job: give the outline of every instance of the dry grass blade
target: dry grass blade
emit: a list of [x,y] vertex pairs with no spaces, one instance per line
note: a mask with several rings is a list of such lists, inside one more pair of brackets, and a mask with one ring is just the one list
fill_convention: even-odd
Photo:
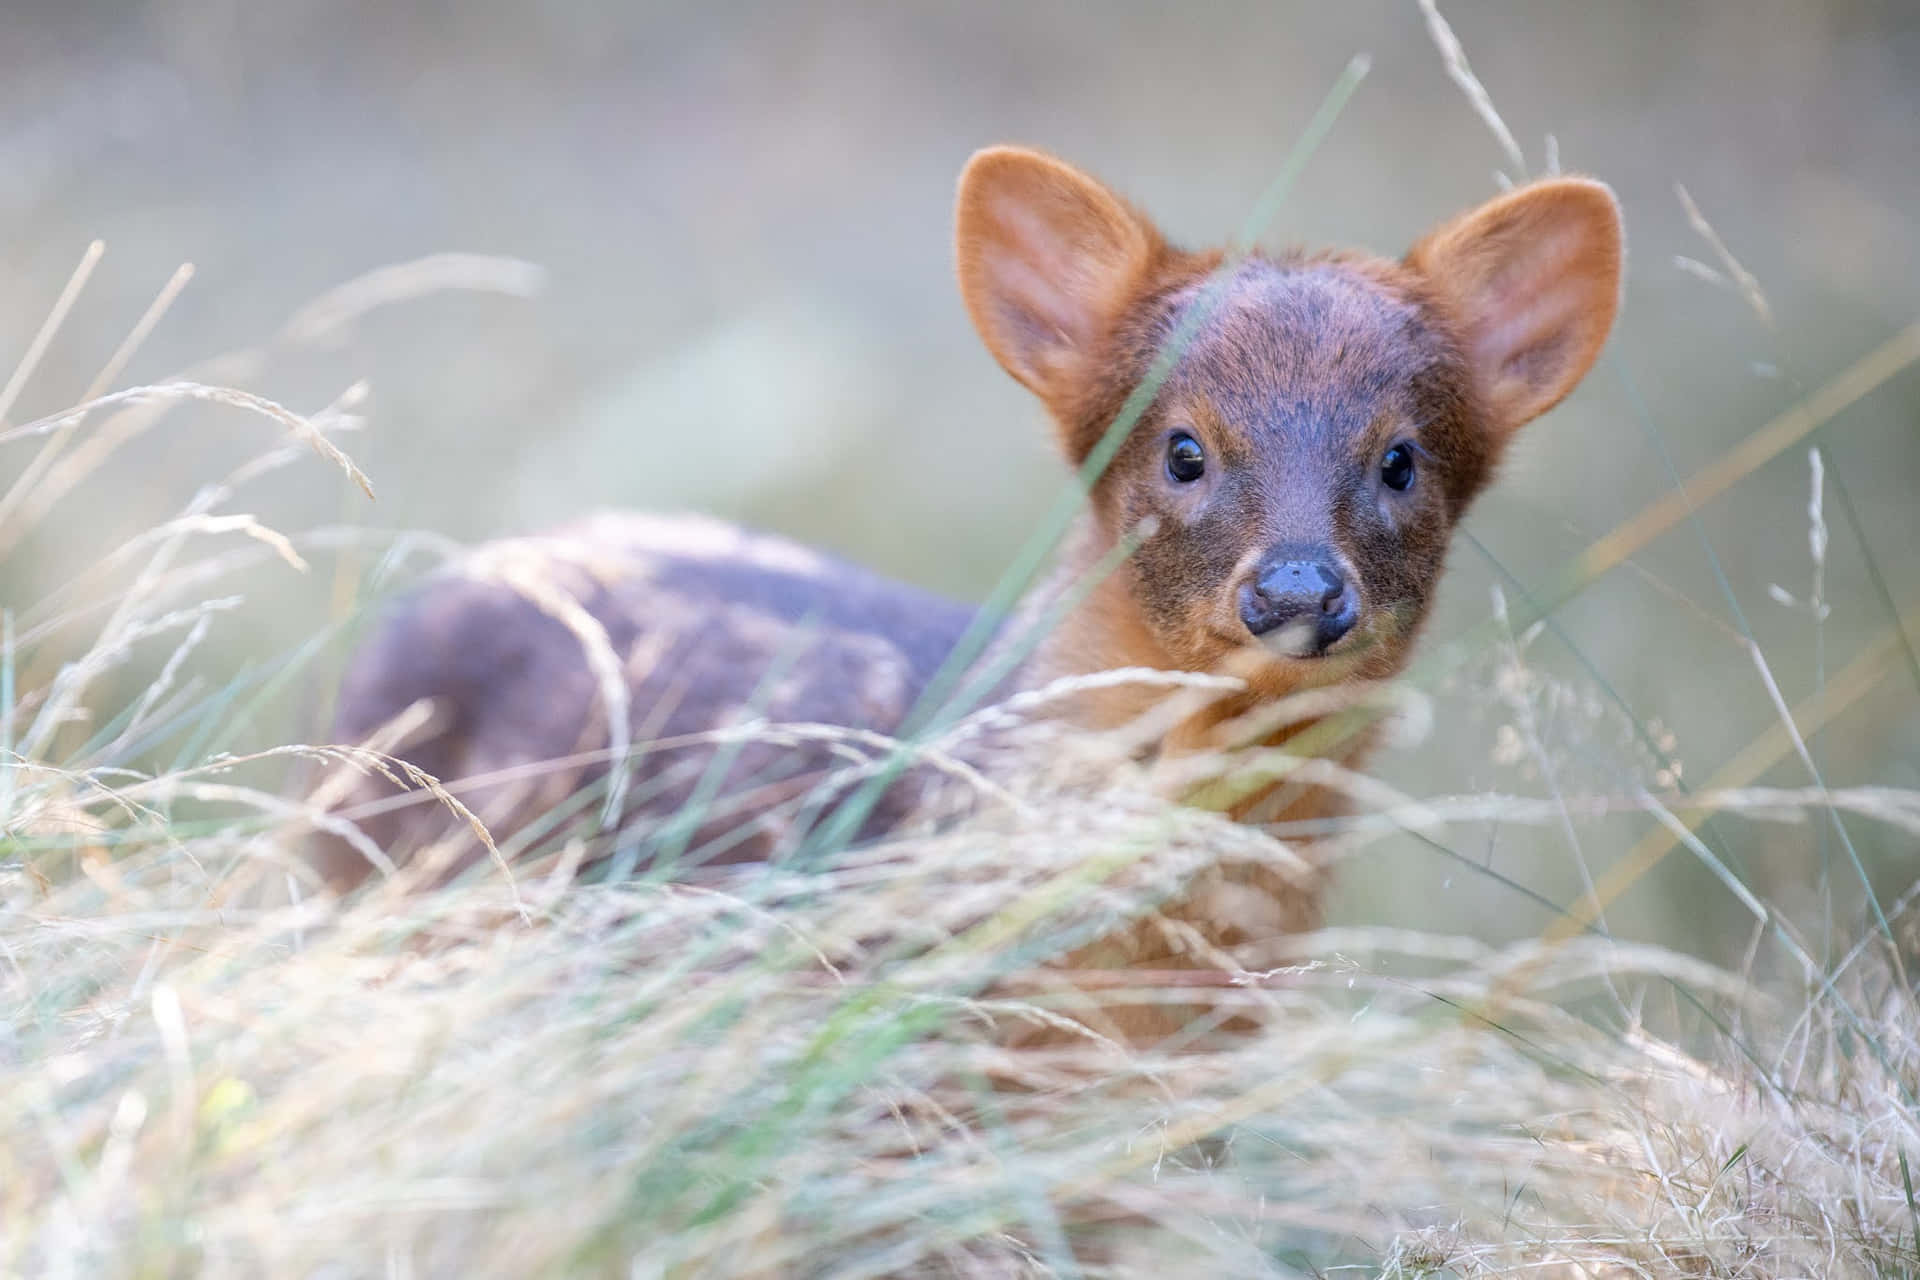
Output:
[[[92,400],[106,392],[153,330],[192,277],[193,267],[184,263],[172,276],[81,397],[82,401]],[[49,466],[58,459],[67,438],[66,433],[55,433],[47,439],[39,452],[0,498],[0,529],[5,529],[23,497],[34,489]]]
[[342,469],[370,499],[374,496],[371,483],[357,465],[310,420],[273,401],[239,389],[181,380],[135,387],[96,398],[61,413],[43,418],[0,433],[0,446],[30,436],[50,434],[76,426],[94,412],[104,408],[127,405],[165,403],[188,400],[237,407],[279,423],[308,444],[318,454]]
[[1748,436],[1741,443],[1696,471],[1681,487],[1669,492],[1592,544],[1578,559],[1574,576],[1588,581],[1623,561],[1769,461],[1920,360],[1920,321],[1909,325],[1802,401]]
[[196,273],[192,263],[183,263],[172,274],[152,302],[79,398],[84,403],[108,392]]
[[309,565],[286,535],[269,527],[251,514],[184,516],[157,526],[124,545],[116,554],[129,554],[147,543],[164,541],[182,533],[216,534],[238,532],[270,549],[277,558],[297,572],[309,572]]
[[[1442,57],[1449,75],[1457,84],[1500,145],[1512,169],[1515,181],[1526,178],[1527,169],[1521,149],[1496,108],[1489,93],[1468,64],[1463,46],[1438,9],[1437,0],[1418,0],[1431,36]],[[1556,166],[1558,157],[1556,147],[1554,155]]]
[[[1724,271],[1763,324],[1771,328],[1773,324],[1773,313],[1759,282],[1732,253],[1698,207],[1684,185],[1676,184],[1675,191],[1693,230],[1707,242],[1719,260]],[[1682,258],[1683,263],[1692,261]]]
[[291,341],[311,344],[337,335],[368,312],[429,294],[453,290],[488,292],[526,298],[537,294],[545,282],[545,270],[535,264],[513,258],[465,253],[441,253],[379,268],[327,292],[300,309],[287,322],[282,335]]
[[104,242],[97,240],[91,242],[22,358],[4,386],[0,386],[0,424],[4,424],[18,398],[33,375],[104,253]]

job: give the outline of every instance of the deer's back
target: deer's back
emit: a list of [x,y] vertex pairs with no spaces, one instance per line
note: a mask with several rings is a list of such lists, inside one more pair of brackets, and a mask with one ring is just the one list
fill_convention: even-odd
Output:
[[[644,844],[649,819],[679,814],[696,791],[714,801],[698,831],[677,838],[700,863],[765,857],[833,770],[845,775],[849,756],[826,735],[725,734],[746,721],[833,726],[890,733],[898,727],[969,622],[970,609],[790,542],[704,518],[605,513],[545,534],[487,544],[391,604],[352,660],[341,687],[333,741],[364,743],[411,709],[424,720],[393,753],[445,783],[502,838],[570,801],[585,820],[600,814],[610,754],[631,747],[622,820]],[[424,794],[371,777],[343,808],[384,851],[401,856],[456,829],[450,814]],[[343,847],[327,856],[329,878],[349,881],[364,873],[365,858]],[[896,820],[909,795],[892,796],[875,821]]]

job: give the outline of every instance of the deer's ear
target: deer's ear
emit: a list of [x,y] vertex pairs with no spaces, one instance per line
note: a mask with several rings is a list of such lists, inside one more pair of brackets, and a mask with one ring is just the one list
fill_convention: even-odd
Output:
[[961,293],[973,323],[990,352],[1011,375],[1052,404],[1071,396],[1104,330],[1160,248],[1160,237],[1150,224],[1096,180],[1047,155],[1016,147],[995,147],[976,152],[960,176],[956,212],[957,266]]
[[1424,275],[1449,306],[1459,326],[1480,389],[1500,434],[1509,434],[1561,401],[1592,367],[1612,326],[1620,297],[1623,250],[1621,218],[1617,202],[1607,185],[1588,179],[1562,178],[1540,181],[1499,197],[1431,231],[1407,254],[1407,265]]

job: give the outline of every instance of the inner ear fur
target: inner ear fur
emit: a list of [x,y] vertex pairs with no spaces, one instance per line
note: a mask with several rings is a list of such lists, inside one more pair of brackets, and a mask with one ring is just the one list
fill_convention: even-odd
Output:
[[1071,402],[1079,390],[1100,340],[1163,245],[1153,225],[1095,179],[1052,157],[1026,148],[1000,146],[976,152],[960,176],[956,212],[956,260],[961,292],[972,322],[992,355],[1014,377],[1056,408]]
[[1556,405],[1578,384],[1596,360],[1615,319],[1621,291],[1623,236],[1619,206],[1607,185],[1586,178],[1558,178],[1538,181],[1489,201],[1428,233],[1407,255],[1406,264],[1425,277],[1451,310],[1496,431],[1510,433]]

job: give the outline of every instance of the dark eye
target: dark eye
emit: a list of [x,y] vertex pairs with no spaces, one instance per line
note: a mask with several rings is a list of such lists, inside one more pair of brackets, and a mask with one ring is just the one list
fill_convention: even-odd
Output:
[[1201,445],[1190,435],[1183,432],[1174,435],[1168,443],[1166,464],[1169,475],[1178,483],[1190,483],[1200,478],[1205,471],[1205,456]]
[[1414,477],[1414,455],[1406,445],[1395,445],[1386,452],[1381,463],[1381,479],[1388,487],[1397,491],[1405,491],[1411,484]]

